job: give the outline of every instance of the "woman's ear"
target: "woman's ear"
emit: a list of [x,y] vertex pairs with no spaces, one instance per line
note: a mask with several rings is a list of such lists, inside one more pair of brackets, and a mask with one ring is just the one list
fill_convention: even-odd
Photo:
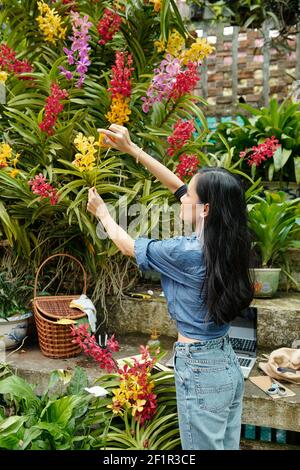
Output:
[[205,203],[207,204],[204,204],[203,216],[206,217],[208,216],[209,210],[209,203]]

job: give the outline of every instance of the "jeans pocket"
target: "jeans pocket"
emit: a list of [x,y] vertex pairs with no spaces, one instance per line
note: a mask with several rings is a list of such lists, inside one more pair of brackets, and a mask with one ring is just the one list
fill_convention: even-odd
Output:
[[226,367],[218,367],[197,368],[193,367],[193,372],[195,383],[195,388],[198,405],[201,408],[211,412],[218,412],[225,411],[230,405],[234,397],[234,387],[233,380],[231,375]]
[[177,379],[182,385],[184,382],[184,375],[183,375],[185,367],[184,366],[184,362],[182,358],[176,356],[176,352],[174,355],[173,363],[174,367],[174,371],[175,379]]

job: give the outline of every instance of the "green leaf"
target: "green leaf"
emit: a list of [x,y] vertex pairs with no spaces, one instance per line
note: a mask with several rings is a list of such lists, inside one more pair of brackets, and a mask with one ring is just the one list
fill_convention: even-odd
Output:
[[174,14],[176,19],[176,23],[178,30],[183,37],[185,38],[187,34],[187,31],[183,22],[181,15],[179,11],[175,0],[170,0]]
[[160,127],[165,118],[166,113],[165,106],[162,102],[155,102],[153,106],[153,107],[151,115],[151,125],[158,128]]
[[19,400],[23,399],[30,403],[32,402],[38,404],[40,403],[33,390],[32,386],[27,382],[23,379],[14,375],[4,379],[4,380],[0,381],[0,394],[9,394],[13,397]]
[[55,80],[59,74],[59,72],[58,67],[66,61],[65,56],[61,57],[59,57],[53,64],[51,70],[49,74],[49,78],[51,82]]
[[17,435],[9,435],[7,436],[0,436],[0,449],[15,450],[20,450],[20,437]]
[[76,367],[69,385],[67,389],[68,394],[75,395],[75,394],[83,392],[84,388],[88,386],[88,379],[87,374],[85,370],[79,367]]
[[245,22],[243,26],[246,28],[247,28],[257,19],[257,15],[255,14],[254,14],[250,16]]
[[11,122],[12,127],[24,138],[25,142],[29,142],[28,143],[37,145],[39,142],[39,140],[30,133],[22,128],[20,126],[13,122]]
[[32,448],[33,442],[34,440],[35,442],[37,438],[40,437],[43,432],[43,429],[32,426],[34,427],[28,428],[30,429],[25,429],[24,436],[22,440],[22,450],[24,450],[28,447]]
[[294,157],[294,161],[295,175],[296,182],[299,186],[300,182],[300,157]]
[[161,33],[162,39],[166,42],[168,39],[169,25],[168,18],[170,10],[170,0],[162,0],[160,14]]
[[26,416],[11,416],[0,422],[0,433],[1,437],[7,436],[10,434],[16,434],[26,421],[27,420]]
[[83,397],[76,395],[74,396],[65,396],[54,401],[50,400],[44,409],[41,414],[41,419],[50,423],[55,423],[63,428],[67,426],[75,408],[80,405],[83,401]]
[[240,103],[239,106],[247,111],[251,114],[255,116],[260,116],[261,112],[260,110],[249,105],[248,104]]
[[142,75],[141,74],[146,64],[146,60],[143,49],[141,47],[139,43],[133,35],[129,32],[128,32],[124,26],[121,26],[121,30],[128,44],[129,48],[133,55],[138,69],[138,75]]
[[268,178],[270,182],[271,180],[272,182],[273,178],[275,167],[273,163],[271,163],[268,169]]
[[279,171],[285,165],[289,158],[292,152],[292,150],[288,150],[281,147],[281,146],[279,147],[278,147],[273,156],[275,171]]
[[34,426],[30,429],[34,432],[37,431],[43,432],[41,431],[46,431],[56,440],[58,440],[68,436],[68,434],[62,425],[55,422],[45,422],[41,421]]

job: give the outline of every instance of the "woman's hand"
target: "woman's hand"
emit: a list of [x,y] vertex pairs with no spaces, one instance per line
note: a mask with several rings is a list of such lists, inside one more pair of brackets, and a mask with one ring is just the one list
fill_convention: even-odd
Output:
[[108,236],[116,245],[121,251],[124,255],[129,256],[134,256],[134,240],[125,232],[123,228],[118,225],[110,215],[107,207],[105,203],[99,195],[94,187],[89,189],[87,209],[90,212],[95,216],[100,219],[102,225],[105,231]]
[[96,217],[100,218],[108,214],[108,210],[106,204],[98,193],[96,189],[94,187],[89,189],[88,195],[88,199],[87,210],[91,213]]
[[108,130],[104,129],[96,129],[99,133],[104,135],[104,144],[113,147],[122,152],[130,154],[135,146],[131,140],[128,130],[124,127],[116,124],[112,124]]

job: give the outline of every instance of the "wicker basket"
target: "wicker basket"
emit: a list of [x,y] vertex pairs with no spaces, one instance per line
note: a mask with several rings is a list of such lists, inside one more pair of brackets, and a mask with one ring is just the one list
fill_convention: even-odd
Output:
[[57,254],[49,257],[43,262],[37,271],[35,279],[33,307],[38,336],[39,344],[41,351],[45,356],[53,358],[67,358],[76,356],[81,353],[81,348],[76,344],[72,343],[72,338],[70,325],[58,324],[57,320],[64,318],[75,320],[86,316],[81,310],[68,307],[71,301],[78,298],[80,294],[39,297],[37,295],[38,280],[41,269],[52,259],[56,257],[68,257],[77,263],[81,267],[83,274],[83,293],[86,294],[86,273],[82,265],[77,259],[70,255],[66,254]]

